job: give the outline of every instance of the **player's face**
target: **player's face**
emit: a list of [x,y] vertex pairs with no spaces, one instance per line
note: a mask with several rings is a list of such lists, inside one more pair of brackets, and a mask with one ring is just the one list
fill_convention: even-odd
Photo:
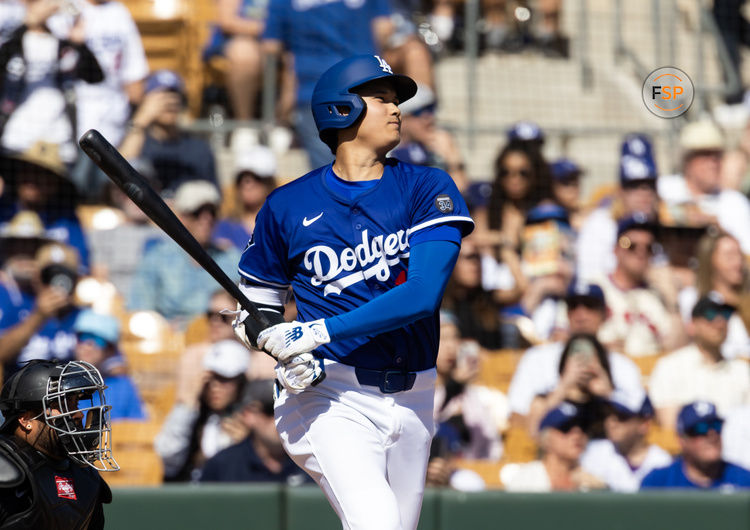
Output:
[[357,88],[357,93],[361,96],[366,105],[366,111],[356,130],[356,136],[357,140],[379,152],[387,152],[394,148],[400,142],[401,118],[401,113],[398,107],[399,101],[391,83],[386,80],[377,80]]
[[711,263],[714,270],[716,281],[738,288],[742,286],[745,268],[743,255],[738,242],[733,237],[723,237],[718,240],[712,256]]

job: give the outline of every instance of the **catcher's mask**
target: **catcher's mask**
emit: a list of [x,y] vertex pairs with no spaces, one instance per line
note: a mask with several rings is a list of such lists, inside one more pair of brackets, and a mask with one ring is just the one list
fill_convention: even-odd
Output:
[[[99,371],[91,364],[81,361],[62,362],[50,361],[32,361],[8,379],[0,394],[0,407],[5,417],[5,422],[0,430],[5,430],[20,413],[27,410],[43,410],[39,417],[43,417],[46,424],[56,432],[63,447],[73,461],[92,467],[100,471],[116,471],[120,468],[112,456],[111,441],[110,412],[111,406],[107,405],[104,390],[106,386]],[[52,408],[59,412],[53,415]]]

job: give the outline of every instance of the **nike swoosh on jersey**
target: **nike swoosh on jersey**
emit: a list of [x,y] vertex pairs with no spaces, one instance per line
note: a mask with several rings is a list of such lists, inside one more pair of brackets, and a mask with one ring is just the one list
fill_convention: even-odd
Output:
[[316,221],[322,216],[324,212],[321,212],[320,214],[313,218],[308,220],[305,216],[303,219],[303,226],[307,227],[314,223]]

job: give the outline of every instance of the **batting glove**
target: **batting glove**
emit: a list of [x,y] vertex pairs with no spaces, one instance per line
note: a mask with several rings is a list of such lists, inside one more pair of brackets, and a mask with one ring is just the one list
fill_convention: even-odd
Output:
[[278,324],[260,332],[257,342],[259,348],[263,349],[279,361],[283,363],[295,356],[304,353],[310,352],[322,345],[330,342],[330,337],[324,319],[304,323],[296,321]]
[[323,362],[319,359],[315,358],[312,353],[307,352],[295,356],[285,362],[278,362],[275,369],[277,379],[282,386],[288,391],[293,394],[297,394],[309,387],[314,386],[324,380],[326,375]]

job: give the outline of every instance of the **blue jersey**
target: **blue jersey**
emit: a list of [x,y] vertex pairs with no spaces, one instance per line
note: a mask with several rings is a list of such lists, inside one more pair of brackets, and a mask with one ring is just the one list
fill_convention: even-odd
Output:
[[[246,281],[259,286],[294,289],[299,321],[310,321],[335,316],[355,309],[407,280],[410,236],[424,229],[449,224],[459,227],[464,236],[474,228],[467,207],[450,176],[439,169],[412,165],[388,159],[383,175],[376,185],[353,198],[344,197],[329,186],[325,177],[331,166],[324,166],[274,191],[268,198],[258,215],[253,236],[240,261],[240,273]],[[385,333],[332,342],[317,349],[315,354],[350,365],[377,370],[388,369],[418,371],[434,367],[438,343],[438,319],[436,314]]]
[[[668,467],[655,469],[645,476],[641,484],[641,489],[662,488],[699,489],[706,489],[690,480],[685,474],[683,458],[679,457]],[[750,471],[730,463],[724,463],[721,476],[711,484],[710,489],[730,490],[740,488],[750,488]]]
[[298,86],[297,103],[310,103],[313,89],[321,74],[337,62],[352,55],[377,53],[371,25],[374,18],[391,15],[389,0],[271,0],[263,38],[277,40],[284,43],[285,48],[293,53]]

